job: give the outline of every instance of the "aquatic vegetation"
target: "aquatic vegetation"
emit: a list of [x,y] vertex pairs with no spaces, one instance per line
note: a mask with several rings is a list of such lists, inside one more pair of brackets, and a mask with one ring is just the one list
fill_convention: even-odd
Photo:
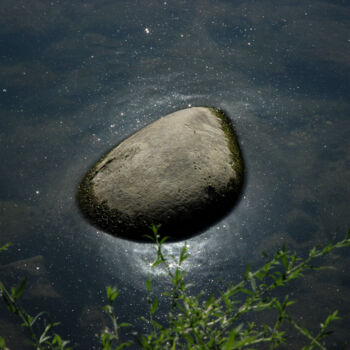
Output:
[[222,129],[225,134],[231,154],[232,160],[232,167],[236,174],[236,178],[233,178],[230,185],[234,188],[237,193],[239,193],[244,181],[244,164],[241,150],[239,144],[237,140],[237,134],[232,123],[230,119],[222,109],[209,107],[209,108],[221,121],[221,125]]
[[[163,245],[168,238],[159,236],[158,227],[152,226],[153,235],[148,236],[155,244],[155,259],[151,267],[162,266],[171,282],[172,288],[161,295],[168,299],[169,311],[165,322],[160,322],[157,316],[159,300],[153,297],[151,278],[146,279],[147,300],[149,307],[149,315],[140,317],[151,327],[149,332],[126,341],[121,340],[120,334],[123,329],[133,326],[128,323],[119,323],[113,307],[119,293],[118,288],[109,286],[106,289],[108,304],[103,308],[110,320],[111,330],[102,330],[99,337],[102,350],[119,349],[138,346],[142,349],[234,349],[257,348],[266,343],[271,350],[286,342],[288,335],[284,327],[287,323],[305,337],[305,345],[302,349],[326,349],[325,338],[330,334],[329,327],[332,322],[339,319],[338,310],[329,314],[321,324],[318,333],[314,334],[297,323],[290,312],[290,307],[294,303],[285,292],[281,297],[274,296],[271,292],[289,284],[295,279],[302,277],[309,270],[315,270],[315,260],[328,254],[337,249],[350,246],[350,230],[343,240],[329,244],[322,248],[312,248],[307,257],[301,258],[283,248],[278,251],[261,267],[254,271],[249,267],[245,270],[244,278],[238,283],[232,285],[217,296],[211,295],[207,298],[202,294],[196,296],[190,295],[185,273],[181,265],[190,257],[186,243],[178,256],[168,256],[164,254]],[[40,313],[33,318],[17,303],[25,287],[26,279],[18,287],[7,289],[4,285],[0,285],[1,295],[10,312],[18,316],[23,325],[29,332],[31,343],[35,349],[73,349],[54,331],[54,327],[59,323],[46,323],[39,335],[33,327],[44,314]],[[270,323],[259,324],[249,321],[249,316],[258,311],[267,312],[274,311],[274,318]],[[7,350],[4,338],[0,337],[0,349]],[[6,249],[9,245],[5,245],[0,250]]]

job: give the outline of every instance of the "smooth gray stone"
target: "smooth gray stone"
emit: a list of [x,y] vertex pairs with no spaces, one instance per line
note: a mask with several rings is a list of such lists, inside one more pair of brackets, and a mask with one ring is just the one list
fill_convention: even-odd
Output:
[[149,228],[152,224],[162,224],[160,234],[169,236],[174,241],[197,233],[223,216],[233,207],[241,188],[243,177],[243,164],[239,148],[231,122],[221,110],[205,107],[194,107],[175,112],[165,116],[140,130],[122,142],[102,158],[85,176],[80,185],[78,194],[81,209],[93,224],[114,235],[135,240],[145,241],[144,235],[152,233]]

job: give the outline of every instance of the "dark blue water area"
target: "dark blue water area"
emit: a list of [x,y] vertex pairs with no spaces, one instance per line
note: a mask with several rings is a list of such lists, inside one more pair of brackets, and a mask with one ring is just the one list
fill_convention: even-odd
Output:
[[[248,262],[255,268],[264,262],[262,251],[271,254],[284,245],[303,256],[312,246],[343,238],[349,226],[349,60],[350,48],[348,3],[343,1],[284,1],[211,1],[118,1],[32,2],[4,2],[0,24],[0,154],[2,165],[0,176],[0,243],[12,241],[10,249],[0,254],[0,280],[10,286],[29,276],[22,303],[33,314],[46,309],[52,318],[61,322],[58,332],[80,349],[99,349],[95,334],[108,325],[108,320],[102,311],[106,285],[116,285],[120,289],[116,310],[120,320],[135,324],[122,336],[132,336],[149,328],[136,317],[147,314],[145,281],[150,274],[155,297],[170,286],[162,268],[149,269],[155,256],[154,245],[137,243],[113,237],[90,225],[81,214],[76,203],[77,188],[86,171],[109,150],[144,126],[173,111],[191,106],[213,106],[223,108],[232,120],[238,135],[245,162],[245,184],[239,201],[227,216],[187,242],[191,256],[184,266],[192,292],[216,293],[242,277]],[[338,309],[342,317],[326,345],[331,349],[341,349],[348,338],[350,319],[349,251],[342,250],[323,261],[336,269],[317,272],[294,284],[288,291],[297,302],[292,315],[305,326],[315,329],[333,309]],[[18,323],[0,304],[0,335],[8,339],[9,348],[26,349]],[[178,254],[185,242],[165,244],[166,254]],[[290,338],[286,348],[300,348],[302,337]],[[160,320],[166,319],[167,301],[161,297]],[[254,315],[251,319],[264,322],[264,316]]]

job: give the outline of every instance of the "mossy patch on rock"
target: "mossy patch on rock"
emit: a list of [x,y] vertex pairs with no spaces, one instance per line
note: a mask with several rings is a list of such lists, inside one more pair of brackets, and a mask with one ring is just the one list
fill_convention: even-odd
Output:
[[149,233],[149,227],[153,224],[162,224],[161,234],[169,236],[171,240],[179,240],[197,233],[224,216],[234,205],[239,195],[243,181],[243,163],[241,153],[231,121],[222,110],[206,107],[194,107],[175,112],[163,117],[142,129],[122,142],[103,157],[84,177],[79,187],[78,198],[80,206],[84,214],[93,224],[107,232],[116,236],[139,241],[145,241],[144,235]]

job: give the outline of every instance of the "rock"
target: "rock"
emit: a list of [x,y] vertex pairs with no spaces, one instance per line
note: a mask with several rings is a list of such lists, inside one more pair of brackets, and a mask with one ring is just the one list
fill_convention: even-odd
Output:
[[171,240],[179,240],[198,232],[222,217],[232,208],[239,194],[243,178],[243,162],[232,124],[222,110],[204,107],[195,107],[178,111],[165,116],[145,127],[121,143],[102,158],[84,177],[79,187],[78,198],[81,209],[94,225],[114,235],[134,240],[145,241],[144,235],[151,232],[149,228],[152,224],[162,224],[161,234],[169,236]]
[[1,277],[0,284],[4,282],[7,287],[20,284],[27,276],[28,279],[27,287],[21,299],[40,298],[59,298],[60,296],[53,287],[51,283],[49,273],[46,266],[45,258],[41,255],[38,255],[33,257],[15,261],[8,264],[0,266],[0,275]]
[[[6,341],[6,345],[5,350],[16,349],[28,350],[32,350],[33,346],[28,344],[28,335],[23,327],[20,328],[16,318],[14,321],[10,321],[8,316],[5,311],[0,317],[0,325],[1,335],[4,339]],[[10,312],[7,313],[10,314]]]

